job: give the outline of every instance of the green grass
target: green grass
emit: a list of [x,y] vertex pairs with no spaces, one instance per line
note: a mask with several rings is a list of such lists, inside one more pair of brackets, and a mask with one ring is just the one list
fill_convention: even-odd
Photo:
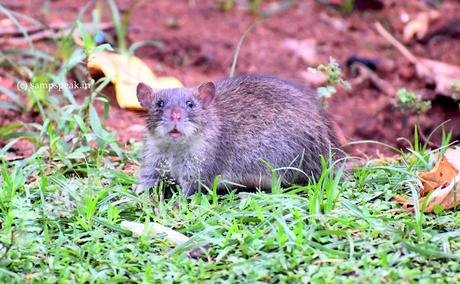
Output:
[[[425,214],[417,207],[415,214],[392,210],[401,207],[392,200],[398,194],[416,196],[416,171],[430,169],[436,160],[427,143],[420,143],[417,128],[408,152],[400,152],[401,158],[393,162],[371,161],[346,174],[339,168],[334,172],[329,161],[323,159],[323,174],[317,181],[305,186],[281,188],[274,174],[272,194],[256,193],[216,195],[219,178],[206,190],[187,199],[175,188],[171,197],[165,198],[161,191],[137,195],[133,192],[139,160],[139,143],[121,148],[114,133],[104,127],[109,105],[102,91],[108,80],[103,78],[92,84],[84,101],[77,101],[71,89],[52,95],[45,89],[27,91],[29,105],[23,104],[13,89],[8,91],[9,103],[0,105],[13,111],[37,111],[42,121],[33,123],[14,123],[0,127],[0,139],[8,142],[0,150],[0,283],[102,283],[128,283],[133,282],[162,283],[252,283],[256,282],[279,283],[332,283],[453,282],[460,282],[460,212],[455,210]],[[5,50],[0,53],[14,81],[20,80],[59,83],[85,71],[84,61],[90,52],[100,48],[80,24],[76,24],[71,33],[56,43],[58,52],[52,56],[36,49],[33,45],[24,50]],[[141,222],[157,222],[189,236],[191,241],[177,248],[165,238],[134,237],[119,226],[122,220]],[[36,152],[30,157],[12,161],[11,148],[21,138],[34,144]],[[208,248],[201,259],[193,259],[186,255],[187,250],[204,245]],[[146,43],[162,47],[160,42],[148,41],[113,48],[130,52]],[[80,30],[86,46],[77,47],[70,41],[75,30]],[[453,134],[442,131],[443,152]],[[116,22],[118,37],[123,40],[125,27]],[[94,104],[103,103],[104,113],[98,116]],[[120,15],[113,15],[114,20],[121,21]],[[112,13],[115,2],[109,0]],[[128,197],[131,201],[118,203]],[[7,11],[9,18],[16,15]]]
[[[137,160],[134,155],[125,162],[73,164],[79,171],[63,171],[64,165],[60,163],[50,163],[38,157],[2,164],[3,181],[0,196],[0,278],[1,282],[21,282],[27,279],[37,282],[160,282],[270,282],[371,282],[375,283],[407,281],[460,282],[460,213],[455,211],[433,214],[394,212],[389,210],[400,207],[391,200],[397,194],[410,194],[416,169],[404,163],[387,165],[370,161],[367,165],[357,169],[335,184],[335,178],[322,183],[282,190],[273,194],[259,193],[216,195],[212,189],[207,194],[199,193],[188,199],[176,193],[166,200],[157,194],[145,194],[119,205],[112,203],[134,194],[130,189],[137,179],[121,170],[126,164]],[[193,239],[187,247],[176,247],[163,238],[134,237],[118,227],[122,220],[145,222],[158,222],[179,231]],[[204,244],[211,244],[202,259],[192,259],[185,254],[186,250]],[[328,202],[328,193],[324,192],[319,196],[314,194],[319,190],[326,190],[331,183],[338,192],[336,203],[332,205]],[[312,202],[323,205],[322,210],[315,210]],[[416,161],[413,155],[408,155],[409,160]]]

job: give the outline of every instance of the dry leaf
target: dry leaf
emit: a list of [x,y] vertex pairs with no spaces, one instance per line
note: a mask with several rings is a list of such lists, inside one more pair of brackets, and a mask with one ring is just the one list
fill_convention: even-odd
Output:
[[[456,206],[460,205],[460,175],[458,175],[447,187],[443,188],[439,188],[432,193],[429,197],[425,207],[424,212],[432,212],[436,207],[438,205],[445,210],[448,210],[453,208]],[[423,204],[424,198],[421,203],[418,204]]]
[[115,89],[117,101],[120,107],[124,108],[141,110],[143,109],[137,99],[136,93],[136,89],[139,82],[143,82],[155,89],[182,87],[183,85],[178,79],[171,77],[161,77],[157,78],[146,64],[140,59],[136,57],[108,52],[100,52],[91,54],[88,60],[88,67],[91,73],[95,73],[102,72],[106,77],[110,78],[111,82],[115,85]]
[[454,92],[452,88],[455,81],[460,81],[460,66],[449,64],[442,62],[424,58],[418,58],[419,62],[415,64],[416,70],[418,76],[435,82],[436,86],[435,90],[437,93],[452,97],[456,100],[460,98],[454,96]]
[[419,176],[421,180],[422,188],[420,194],[422,197],[427,195],[431,191],[437,189],[435,188],[443,187],[450,183],[453,179],[458,173],[458,171],[453,164],[449,161],[447,157],[450,157],[451,153],[449,148],[449,154],[446,158],[446,155],[441,158],[441,159],[430,172],[420,172]]
[[419,13],[415,18],[409,21],[405,27],[403,32],[403,36],[404,42],[408,42],[415,37],[420,40],[428,33],[430,21],[435,19],[439,17],[439,12],[433,10],[433,11]]
[[[460,205],[460,148],[449,148],[444,155],[438,162],[432,170],[428,172],[420,172],[419,176],[421,180],[421,185],[419,203],[420,208],[426,201],[426,207],[424,208],[424,212],[432,212],[438,205],[445,210],[451,209]],[[397,196],[395,199],[396,202],[403,204],[403,208],[409,211],[413,210],[414,201],[405,199],[401,196]],[[432,191],[431,195],[427,196]]]
[[453,84],[457,81],[460,81],[460,66],[458,66],[442,62],[420,57],[418,58],[413,54],[403,45],[399,42],[387,31],[383,27],[380,23],[376,23],[375,26],[378,32],[397,49],[405,57],[415,66],[418,77],[422,78],[431,83],[435,83],[436,87],[435,90],[437,93],[457,99],[456,95],[452,88]]

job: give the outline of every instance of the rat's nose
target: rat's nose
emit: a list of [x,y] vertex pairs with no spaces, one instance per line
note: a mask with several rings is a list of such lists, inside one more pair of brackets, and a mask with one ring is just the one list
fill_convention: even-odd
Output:
[[171,120],[176,121],[180,121],[181,119],[182,113],[181,109],[176,107],[171,110]]

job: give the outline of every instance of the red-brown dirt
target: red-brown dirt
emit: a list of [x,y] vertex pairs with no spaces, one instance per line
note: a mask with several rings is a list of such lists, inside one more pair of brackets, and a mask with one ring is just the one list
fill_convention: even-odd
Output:
[[[237,72],[267,74],[297,81],[303,84],[309,84],[303,76],[308,67],[327,62],[330,56],[336,58],[343,68],[346,79],[353,81],[350,73],[345,67],[346,60],[354,54],[380,60],[388,60],[393,67],[376,73],[383,79],[387,81],[396,89],[403,87],[425,94],[430,92],[431,86],[416,76],[414,67],[384,39],[375,31],[374,23],[381,20],[400,41],[405,23],[401,20],[407,15],[411,18],[428,9],[421,1],[382,1],[385,7],[380,10],[357,10],[349,14],[338,13],[314,1],[299,1],[288,9],[261,22],[250,32],[242,46],[238,62]],[[228,12],[219,11],[214,1],[181,0],[177,1],[145,1],[136,8],[131,17],[128,35],[130,43],[147,39],[159,40],[165,44],[165,48],[141,47],[136,54],[145,61],[157,75],[178,77],[186,85],[194,85],[207,80],[214,80],[228,75],[235,49],[240,37],[256,18],[239,6]],[[425,135],[446,120],[451,119],[445,126],[454,129],[454,138],[460,139],[460,116],[459,105],[451,99],[437,96],[433,101],[433,108],[419,117],[401,112],[392,106],[393,98],[366,82],[347,90],[341,90],[330,101],[328,111],[348,141],[369,139],[400,146],[405,144],[397,141],[398,137],[412,137],[413,125],[418,121]],[[437,37],[424,44],[414,41],[406,45],[415,55],[442,61],[460,66],[460,37]],[[143,135],[143,113],[121,110],[112,99],[112,106],[107,126],[117,131],[123,144],[131,140],[140,140]],[[48,21],[73,21],[84,1],[50,1]],[[460,16],[460,1],[443,1],[438,8],[442,17],[433,23],[432,29],[450,20]],[[37,15],[43,1],[25,1],[20,3],[9,4],[12,9],[32,16]],[[288,47],[289,43],[303,41],[307,46],[316,46],[316,54],[302,58]],[[27,114],[16,115],[11,112],[0,109],[0,126],[15,120],[31,120]],[[351,152],[375,155],[379,151],[389,152],[379,146],[362,144],[353,148]],[[130,6],[133,1],[117,1],[122,10]],[[104,93],[113,98],[113,88],[108,88]],[[278,1],[269,1],[263,7],[270,7]],[[167,24],[172,19],[178,24],[172,27]],[[439,139],[434,138],[433,143],[439,143]],[[25,150],[17,147],[18,153]]]

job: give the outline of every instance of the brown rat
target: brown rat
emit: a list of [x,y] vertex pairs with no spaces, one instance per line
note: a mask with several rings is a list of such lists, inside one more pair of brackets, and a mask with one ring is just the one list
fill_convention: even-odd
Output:
[[[318,178],[321,173],[321,156],[328,157],[331,148],[337,147],[336,137],[332,130],[329,120],[323,110],[319,107],[312,91],[274,77],[250,75],[242,75],[213,82],[204,83],[200,87],[154,90],[141,82],[137,87],[137,96],[142,106],[148,109],[147,126],[148,130],[143,151],[138,192],[154,186],[162,179],[168,177],[173,178],[181,187],[183,192],[188,196],[196,192],[201,184],[212,186],[215,176],[220,175],[221,179],[249,187],[270,190],[272,183],[272,174],[266,163],[270,164],[273,168],[291,167],[277,172],[283,184],[298,183],[306,183],[310,177]],[[299,168],[303,173],[292,169],[292,167]]]

